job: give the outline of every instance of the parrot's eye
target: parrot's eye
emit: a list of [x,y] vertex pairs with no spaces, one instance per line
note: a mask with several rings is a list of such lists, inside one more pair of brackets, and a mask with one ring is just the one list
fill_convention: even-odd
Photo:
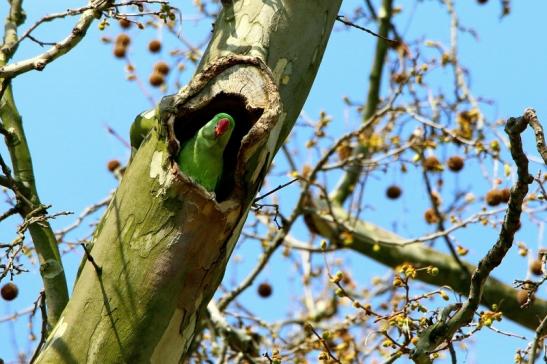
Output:
[[219,120],[215,128],[215,133],[217,137],[225,133],[229,128],[230,123],[228,119],[224,118],[220,120]]

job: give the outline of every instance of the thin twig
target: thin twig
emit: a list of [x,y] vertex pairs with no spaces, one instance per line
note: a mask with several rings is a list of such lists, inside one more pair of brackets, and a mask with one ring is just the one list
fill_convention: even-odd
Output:
[[40,352],[44,344],[48,334],[47,319],[47,312],[45,302],[45,292],[46,291],[42,290],[36,302],[35,302],[33,311],[31,316],[34,315],[39,306],[42,318],[41,333],[40,341],[29,363],[34,363]]
[[[429,178],[428,173],[424,167],[422,171],[423,176],[428,194],[431,204],[433,210],[438,219],[437,226],[437,231],[445,231],[444,221],[438,206],[438,203],[435,199],[432,187]],[[468,280],[470,276],[470,273],[468,269],[462,262],[458,255],[450,238],[448,234],[444,234],[442,237],[446,244],[449,250],[451,255],[460,268],[462,272],[467,277],[464,279]]]
[[315,329],[310,323],[306,323],[306,328],[310,330],[317,338],[320,342],[331,359],[335,362],[341,364],[340,360],[333,354],[327,342]]
[[535,361],[537,353],[538,348],[540,344],[543,340],[547,329],[547,316],[545,316],[536,330],[536,336],[532,344],[530,351],[528,364],[533,364]]
[[102,274],[102,268],[99,266],[98,265],[91,254],[85,243],[80,243],[80,244],[84,250],[86,257],[86,258],[93,266],[98,276],[101,276]]
[[[388,36],[391,26],[391,20],[393,13],[393,0],[382,0],[382,7],[385,12],[384,16],[378,19],[379,26],[378,31],[382,38],[378,39],[371,71],[369,76],[370,80],[366,103],[366,106],[363,112],[363,124],[370,126],[363,130],[367,130],[367,134],[371,134],[374,125],[378,119],[373,117],[377,113],[377,109],[380,102],[380,86],[388,49],[388,42],[380,41]],[[360,176],[363,167],[354,164],[341,178],[334,190],[330,195],[333,203],[342,206],[352,191]],[[368,149],[360,145],[354,152],[354,154],[361,154],[370,155]],[[393,99],[400,93],[401,87],[394,95]]]
[[295,178],[290,181],[281,185],[278,185],[277,187],[270,191],[254,199],[253,204],[278,191],[288,186],[298,180],[298,178]]
[[[47,64],[65,54],[77,45],[83,38],[90,26],[96,18],[97,12],[101,12],[111,6],[111,2],[107,0],[92,0],[86,10],[82,12],[79,20],[72,30],[69,35],[44,52],[34,57],[0,67],[0,78],[11,78],[31,70],[36,70],[40,71],[44,69]],[[16,47],[18,43],[13,46]]]
[[102,200],[92,205],[85,208],[80,214],[74,222],[68,226],[56,232],[55,233],[56,239],[60,242],[63,240],[65,235],[76,228],[81,225],[85,218],[94,213],[100,209],[107,206],[112,198],[113,194],[112,192],[111,194]]
[[19,213],[19,208],[16,206],[11,208],[5,212],[1,214],[0,215],[0,222],[11,216],[16,214]]
[[547,148],[545,144],[545,139],[542,125],[540,124],[534,109],[529,109],[529,113],[528,120],[529,124],[532,128],[535,134],[536,142],[536,146],[538,151],[546,164],[547,164]]
[[7,187],[13,191],[17,197],[19,199],[30,207],[33,206],[32,202],[19,190],[19,186],[11,174],[11,170],[6,163],[0,153],[0,168],[5,177],[5,181],[8,185]]
[[131,146],[129,142],[116,131],[110,126],[107,124],[105,124],[105,129],[106,127],[107,132],[116,138],[119,142],[129,149],[131,149]]
[[[28,38],[42,45],[41,42],[35,40],[30,34],[37,28],[41,25],[45,23],[50,22],[57,19],[64,18],[71,16],[79,15],[83,13],[88,10],[93,10],[97,6],[92,3],[90,5],[78,8],[69,9],[63,12],[54,13],[44,16],[36,22],[22,34],[20,38],[15,45],[16,46],[20,43],[25,39]],[[164,5],[168,4],[168,1],[162,0],[142,0],[140,1],[128,1],[110,5],[111,7],[116,8],[128,6],[132,5],[153,4],[157,4]],[[57,43],[44,43],[44,45],[54,45]]]
[[343,16],[340,15],[336,17],[336,20],[350,27],[352,27],[366,32],[389,43],[394,46],[395,46],[401,43],[399,41],[390,39],[379,34],[371,30],[353,23],[348,20]]
[[451,359],[451,364],[457,364],[457,359],[456,352],[455,350],[452,342],[449,342],[448,345],[448,347]]

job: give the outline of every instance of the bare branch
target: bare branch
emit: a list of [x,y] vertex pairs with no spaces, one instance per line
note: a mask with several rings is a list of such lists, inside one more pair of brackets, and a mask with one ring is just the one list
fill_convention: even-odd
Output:
[[[388,44],[384,40],[379,38],[376,47],[373,64],[369,77],[370,79],[369,89],[366,102],[366,108],[363,113],[363,120],[366,125],[368,122],[375,113],[380,101],[380,89],[382,74],[386,60],[386,56],[388,49]],[[358,180],[362,169],[359,165],[355,165],[349,170],[348,170],[340,180],[336,188],[331,194],[332,202],[341,206],[350,194]],[[393,10],[393,0],[383,0],[382,5],[385,16],[378,18],[379,24],[379,35],[383,38],[387,38],[390,29]],[[361,146],[354,152],[357,154],[368,154],[365,147]]]
[[547,329],[547,316],[545,316],[540,324],[536,330],[536,336],[533,342],[530,350],[529,359],[529,364],[533,364],[535,361],[537,353],[538,348],[541,343],[544,339],[545,333]]
[[315,329],[310,323],[306,323],[305,328],[309,330],[314,334],[321,344],[325,350],[328,355],[328,358],[323,358],[325,359],[329,359],[329,358],[336,363],[341,363],[339,359],[333,354],[327,342]]
[[[239,294],[252,285],[254,281],[269,261],[274,252],[281,246],[288,231],[285,228],[278,231],[275,238],[269,246],[264,251],[259,259],[258,263],[244,280],[240,284],[239,286],[225,295],[219,300],[218,305],[219,310],[224,310]],[[296,217],[291,221],[291,225],[296,218]]]
[[9,179],[5,176],[4,175],[0,175],[0,186],[2,186],[8,188],[10,187]]
[[440,130],[444,133],[448,135],[461,143],[471,146],[475,146],[477,142],[463,138],[453,131],[431,120],[429,120],[424,117],[419,115],[412,111],[407,111],[408,114],[417,121],[423,124]]
[[[5,128],[10,133],[5,139],[14,172],[10,186],[15,193],[20,214],[28,224],[28,230],[31,236],[40,260],[40,273],[42,277],[46,294],[46,302],[48,313],[48,324],[52,327],[58,319],[68,300],[68,290],[62,262],[55,237],[48,220],[53,216],[47,216],[47,207],[40,202],[36,186],[31,155],[27,142],[22,122],[22,117],[17,109],[11,88],[8,86],[1,98],[0,117]],[[11,171],[5,162],[0,158],[2,172],[9,178]]]
[[66,227],[60,230],[55,233],[56,238],[60,243],[64,239],[65,235],[80,226],[85,219],[90,215],[94,213],[102,208],[107,206],[110,202],[113,195],[112,193],[102,200],[92,205],[85,208],[73,223]]
[[528,191],[528,185],[533,182],[533,178],[528,171],[528,160],[522,148],[522,142],[520,134],[525,130],[530,120],[535,113],[532,109],[527,109],[522,117],[508,119],[505,130],[511,140],[511,155],[517,166],[518,180],[511,190],[509,202],[504,221],[497,241],[487,254],[479,263],[472,276],[468,299],[458,311],[446,322],[440,321],[429,327],[421,334],[415,350],[411,357],[417,364],[429,359],[429,354],[445,340],[450,340],[456,331],[471,321],[480,303],[486,282],[492,270],[499,265],[512,245],[515,233],[519,226],[522,209],[522,204]]
[[[18,26],[24,22],[25,18],[22,7],[22,0],[13,0],[8,3],[10,3],[10,7],[8,16],[5,23],[4,32],[3,44],[0,48],[0,65],[6,64],[13,55],[17,45],[17,30]],[[2,89],[4,89],[4,85],[2,85]]]
[[242,352],[253,357],[258,356],[258,340],[244,330],[234,328],[228,324],[228,323],[213,300],[211,300],[207,306],[211,320],[214,325],[220,332],[230,347],[236,352]]
[[33,306],[27,307],[25,308],[8,315],[1,317],[0,318],[0,323],[11,321],[13,321],[19,318],[20,317],[31,314],[34,310],[34,304]]
[[[432,208],[436,216],[438,217],[437,228],[438,231],[445,231],[446,229],[444,225],[444,219],[439,209],[439,205],[434,196],[434,192],[429,179],[428,173],[424,167],[422,173]],[[463,273],[467,275],[468,280],[470,276],[470,273],[466,266],[461,261],[448,234],[443,234],[442,237],[454,260],[460,267]],[[423,158],[423,152],[422,154],[422,160]]]
[[393,40],[376,33],[369,29],[358,25],[351,22],[343,16],[338,16],[337,15],[336,20],[346,25],[347,26],[355,28],[363,31],[383,40],[387,42],[391,45],[393,46],[397,46],[400,42],[396,40]]
[[529,113],[528,118],[529,125],[531,126],[535,134],[536,142],[537,149],[543,159],[545,164],[547,164],[547,148],[545,144],[545,139],[542,125],[538,120],[536,113],[533,109],[528,109],[524,112]]
[[47,337],[48,332],[47,323],[47,313],[45,299],[45,292],[43,289],[35,303],[31,315],[31,319],[39,306],[42,318],[41,333],[40,340],[30,361],[30,363],[34,363],[44,344]]
[[[12,207],[5,212],[1,214],[0,215],[0,222],[6,219],[11,216],[16,214],[19,213],[19,209],[16,207]],[[1,179],[0,181],[1,183]]]
[[[12,78],[18,75],[34,69],[40,71],[44,69],[47,64],[65,54],[77,45],[82,39],[90,26],[100,13],[111,5],[110,1],[106,0],[92,0],[89,5],[82,13],[78,22],[74,27],[69,35],[45,52],[36,56],[35,57],[0,67],[0,78]],[[27,31],[26,37],[31,33]],[[13,48],[8,52],[14,52]],[[35,28],[31,27],[31,31]]]
[[0,177],[0,184],[8,188],[14,192],[18,200],[30,207],[33,203],[20,191],[18,183],[15,180],[12,175],[11,170],[0,154],[0,169],[4,175]]
[[87,260],[91,263],[95,270],[98,276],[101,276],[102,272],[102,268],[97,264],[95,260],[91,254],[90,250],[86,247],[86,244],[82,243],[80,244],[84,250],[85,255]]

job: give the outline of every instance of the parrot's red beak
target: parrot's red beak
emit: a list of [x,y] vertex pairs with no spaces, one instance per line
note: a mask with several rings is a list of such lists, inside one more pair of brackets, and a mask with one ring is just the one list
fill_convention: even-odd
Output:
[[228,119],[224,118],[220,120],[219,120],[215,128],[215,137],[217,137],[217,138],[222,135],[229,129],[230,123]]

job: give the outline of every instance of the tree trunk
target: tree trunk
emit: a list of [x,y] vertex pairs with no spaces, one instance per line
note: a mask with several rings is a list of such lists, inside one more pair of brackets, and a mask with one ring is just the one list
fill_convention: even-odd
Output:
[[[176,95],[164,98],[159,107],[159,123],[148,135],[133,158],[109,207],[95,233],[91,255],[96,263],[86,262],[76,283],[72,297],[36,361],[42,363],[95,363],[145,362],[178,363],[185,354],[197,329],[200,316],[222,279],[228,259],[237,241],[255,195],[277,151],[292,128],[312,85],[341,2],[337,0],[241,0],[225,5],[215,24],[213,37],[196,75],[190,84]],[[236,128],[225,154],[225,174],[214,196],[182,175],[175,161],[181,142],[188,138],[218,111],[230,112],[236,120]]]

